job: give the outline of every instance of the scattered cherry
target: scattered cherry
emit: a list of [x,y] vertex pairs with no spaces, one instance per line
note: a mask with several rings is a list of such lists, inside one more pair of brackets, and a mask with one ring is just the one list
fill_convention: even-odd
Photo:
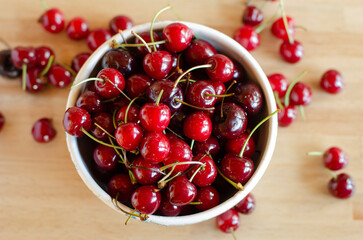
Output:
[[257,48],[260,44],[260,37],[259,35],[253,27],[249,25],[244,25],[236,30],[233,36],[233,39],[243,46],[246,50],[251,51]]
[[26,91],[32,93],[38,92],[42,90],[47,86],[48,82],[46,77],[40,77],[41,69],[37,68],[32,68],[26,72],[26,80],[25,78]]
[[348,174],[342,173],[334,177],[330,180],[328,184],[328,188],[330,192],[333,196],[338,198],[345,199],[350,197],[354,194],[355,190],[355,185],[353,180]]
[[79,72],[79,71],[88,58],[89,58],[90,54],[91,53],[81,53],[77,55],[72,59],[71,68],[72,66],[72,68],[75,72]]
[[32,133],[34,140],[41,143],[45,143],[49,142],[54,139],[54,138],[56,135],[56,131],[53,126],[51,121],[52,120],[47,118],[44,118],[40,119],[36,122],[35,123],[32,128]]
[[286,40],[281,44],[280,49],[280,53],[284,60],[289,63],[296,63],[301,60],[304,54],[304,49],[303,45],[299,42],[295,40],[291,43],[290,44],[289,40]]
[[37,66],[37,67],[41,68],[45,68],[46,67],[51,56],[55,57],[53,52],[50,48],[45,46],[42,46],[37,48],[36,47],[35,51]]
[[87,37],[87,44],[91,51],[93,51],[95,50],[105,42],[111,38],[111,34],[108,29],[99,28],[90,32]]
[[297,116],[297,112],[295,106],[291,105],[290,105],[286,107],[285,106],[282,110],[281,108],[279,113],[278,111],[278,120],[279,126],[286,127],[290,125],[296,118]]
[[[284,18],[280,17],[272,24],[271,29],[272,34],[276,37],[283,40],[287,40],[289,39],[286,30],[283,19]],[[286,16],[287,20],[289,32],[292,37],[295,35],[295,22],[293,19],[293,18]]]
[[1,51],[0,52],[0,75],[2,75],[8,78],[17,78],[21,75],[21,71],[13,65],[11,58],[11,50],[3,50]]
[[279,97],[282,98],[285,96],[288,87],[288,83],[286,78],[284,75],[277,73],[276,74],[272,74],[268,76],[268,79],[272,88],[273,92],[277,92]]
[[75,17],[69,22],[66,28],[67,35],[72,39],[75,40],[79,40],[83,39],[87,37],[89,33],[89,28],[88,24],[86,20],[80,17]]
[[312,92],[310,88],[310,87],[303,83],[299,82],[295,84],[291,91],[290,96],[290,104],[293,105],[307,105],[311,103],[312,99]]
[[58,9],[57,8],[53,8],[48,10],[40,17],[38,21],[41,23],[45,30],[51,33],[57,33],[61,32],[64,28],[65,23],[64,22],[64,16],[62,12]]
[[120,16],[114,16],[116,17],[112,18],[109,24],[109,26],[110,30],[113,35],[117,34],[120,31],[118,30],[123,30],[131,28],[133,26],[133,22],[129,17],[122,15],[118,15]]
[[323,75],[320,82],[320,87],[321,85],[322,89],[329,93],[334,94],[336,94],[342,91],[344,87],[344,83],[342,75],[336,70],[331,69],[331,70],[326,71]]
[[58,88],[64,88],[71,84],[73,80],[73,76],[71,72],[62,66],[57,64],[53,65],[52,65],[47,75],[48,77],[49,82],[54,86]]
[[245,8],[242,19],[242,22],[247,25],[254,26],[255,26],[259,24],[263,21],[264,17],[262,11],[258,8],[255,6],[250,5]]
[[23,64],[26,64],[28,69],[30,69],[34,67],[37,63],[36,55],[36,51],[35,48],[29,47],[17,47],[11,50],[11,59],[13,64],[16,68],[21,69],[23,68]]
[[234,208],[239,212],[243,214],[249,214],[253,212],[255,208],[255,200],[254,196],[250,193],[246,195],[245,198],[240,201]]
[[235,209],[232,208],[224,213],[218,216],[217,215],[216,221],[217,227],[222,231],[226,233],[230,233],[236,231],[240,225],[240,221],[238,213]]

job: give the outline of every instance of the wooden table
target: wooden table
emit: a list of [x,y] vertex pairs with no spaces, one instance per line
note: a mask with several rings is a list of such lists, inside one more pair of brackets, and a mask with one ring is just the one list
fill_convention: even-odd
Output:
[[[363,39],[363,3],[359,0],[340,1],[336,0],[289,0],[286,5],[287,13],[294,17],[297,23],[307,28],[306,32],[298,30],[296,36],[305,46],[305,58],[297,64],[291,65],[283,62],[278,52],[280,42],[273,37],[268,29],[261,33],[262,47],[252,52],[267,74],[278,72],[285,74],[291,82],[305,68],[309,72],[303,80],[313,88],[313,103],[306,108],[307,121],[303,122],[300,117],[289,128],[280,128],[275,153],[266,173],[253,192],[257,200],[257,207],[253,215],[241,216],[241,226],[236,233],[237,239],[363,239],[363,108],[362,99],[363,79],[362,75]],[[5,116],[7,121],[0,135],[0,239],[198,239],[233,239],[230,235],[221,233],[215,226],[215,219],[186,227],[165,227],[141,223],[132,219],[128,226],[124,226],[125,218],[102,203],[85,186],[76,172],[66,147],[65,136],[61,123],[65,107],[68,90],[51,88],[39,94],[29,94],[21,91],[19,81],[9,81],[0,77],[0,110]],[[49,45],[54,49],[57,59],[69,64],[74,55],[87,49],[84,41],[76,42],[69,40],[64,32],[54,36],[44,31],[35,21],[43,10],[39,1],[10,1],[0,0],[0,36],[14,47],[19,45],[30,46]],[[160,0],[155,1],[141,0],[137,1],[107,0],[101,6],[97,0],[59,1],[47,0],[49,7],[57,6],[62,10],[68,20],[78,15],[87,19],[92,28],[107,26],[109,19],[118,14],[128,14],[137,24],[150,21],[157,10],[165,6],[168,1]],[[171,1],[183,19],[213,27],[229,35],[239,26],[243,8],[242,1],[235,0]],[[349,200],[338,200],[328,194],[327,185],[330,177],[324,170],[319,157],[307,157],[305,152],[325,149],[334,145],[341,146],[350,156],[349,166],[343,170],[353,176],[357,186],[355,195]],[[47,144],[36,143],[30,134],[33,123],[41,117],[53,118],[58,133],[54,141]],[[346,83],[344,91],[337,95],[329,95],[320,89],[319,80],[324,71],[330,68],[337,68],[343,73]],[[277,3],[265,4],[264,11],[267,18],[277,9]],[[160,15],[161,20],[176,19],[172,12]],[[256,4],[261,6],[262,2],[256,0]]]

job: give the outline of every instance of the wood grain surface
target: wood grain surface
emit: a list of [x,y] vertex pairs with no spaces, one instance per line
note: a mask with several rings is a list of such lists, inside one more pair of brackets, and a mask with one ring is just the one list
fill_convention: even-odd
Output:
[[[237,239],[363,239],[363,89],[362,65],[363,53],[363,2],[359,0],[340,1],[336,0],[287,0],[286,12],[295,18],[297,24],[306,27],[309,31],[297,30],[296,38],[304,44],[306,54],[302,61],[294,65],[283,62],[278,52],[280,43],[267,29],[261,33],[261,47],[252,53],[267,74],[278,72],[285,74],[291,82],[303,70],[309,71],[303,80],[313,88],[313,103],[305,109],[307,121],[303,122],[300,116],[289,128],[279,128],[277,146],[271,163],[265,175],[253,191],[258,202],[254,214],[241,216],[241,226],[236,233]],[[65,108],[68,89],[55,89],[51,87],[39,94],[31,94],[21,91],[19,80],[11,81],[0,77],[0,111],[6,116],[6,123],[0,135],[0,239],[156,239],[232,239],[231,235],[222,233],[216,228],[214,219],[195,225],[180,227],[164,227],[132,220],[125,226],[126,218],[105,205],[87,189],[76,172],[66,147],[65,136],[61,123]],[[69,64],[74,55],[83,51],[88,51],[85,41],[70,41],[64,32],[54,35],[45,32],[36,21],[43,11],[40,1],[19,0],[15,1],[0,0],[0,37],[8,42],[12,47],[49,45],[54,49],[57,59]],[[91,28],[106,27],[110,19],[117,14],[127,14],[138,24],[150,21],[155,13],[169,2],[162,0],[137,0],[133,1],[117,0],[92,0],[62,1],[47,0],[48,7],[60,7],[68,20],[76,16],[81,16],[88,20]],[[239,26],[244,6],[241,0],[184,0],[170,2],[184,19],[215,28],[229,35]],[[354,178],[356,185],[356,194],[348,200],[337,200],[328,194],[327,186],[330,176],[325,172],[320,157],[306,157],[306,152],[323,150],[334,145],[342,147],[349,156],[350,161],[345,171]],[[346,82],[345,90],[339,95],[330,95],[322,91],[319,86],[320,77],[328,68],[336,68],[342,72]],[[31,130],[33,123],[41,117],[52,117],[58,136],[49,144],[39,144],[32,139]],[[265,5],[263,10],[267,19],[277,8],[277,3],[270,3]],[[160,15],[160,20],[176,19],[171,11]],[[264,2],[255,0],[256,5],[262,6]]]

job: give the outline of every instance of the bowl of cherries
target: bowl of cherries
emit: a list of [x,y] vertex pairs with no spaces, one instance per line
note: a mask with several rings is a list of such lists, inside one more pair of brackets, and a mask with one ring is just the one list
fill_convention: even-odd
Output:
[[92,53],[77,75],[69,96],[63,121],[69,151],[79,175],[92,192],[110,207],[130,217],[163,225],[180,225],[191,224],[207,220],[221,214],[239,203],[256,185],[264,173],[271,159],[274,150],[277,134],[276,102],[268,80],[256,60],[237,42],[220,32],[205,26],[188,22],[161,21],[139,25],[115,35]]

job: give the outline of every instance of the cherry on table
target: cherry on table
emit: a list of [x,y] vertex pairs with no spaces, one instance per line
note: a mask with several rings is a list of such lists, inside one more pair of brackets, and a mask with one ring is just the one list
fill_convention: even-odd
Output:
[[264,17],[264,16],[261,10],[255,6],[251,5],[246,7],[243,14],[242,21],[243,23],[251,26],[255,26],[259,24],[263,21]]
[[114,169],[117,163],[118,156],[115,150],[111,147],[106,146],[101,144],[98,144],[94,150],[93,153],[93,157],[94,161],[100,168],[108,171]]
[[194,184],[191,183],[184,175],[180,175],[171,180],[168,187],[167,192],[169,199],[170,203],[177,206],[183,206],[188,204],[192,202],[195,198],[197,193],[197,189]]
[[46,67],[51,56],[54,56],[54,54],[52,50],[49,47],[43,46],[36,48],[35,51],[37,66],[37,67],[41,68],[45,68]]
[[277,73],[275,73],[267,76],[273,92],[277,92],[279,97],[282,98],[285,96],[288,87],[288,83],[286,78],[284,75]]
[[[113,135],[114,131],[113,121],[112,120],[112,116],[109,114],[102,112],[98,112],[97,114],[96,112],[92,119],[92,125],[90,131],[93,136],[97,139],[103,141],[109,140],[108,139],[108,135],[104,130],[108,132],[109,134]],[[96,124],[102,128],[105,130],[100,129]]]
[[159,170],[159,169],[162,165],[159,163],[153,163],[145,160],[141,157],[139,157],[133,162],[132,166],[132,170],[134,175],[137,182],[143,185],[149,185],[154,184],[160,179],[162,175]]
[[212,186],[207,186],[205,187],[199,188],[195,199],[194,201],[196,202],[200,202],[200,204],[195,205],[196,208],[201,211],[205,211],[214,207],[218,205],[220,201],[220,197],[219,193],[216,188],[215,188]]
[[79,71],[88,58],[89,58],[90,54],[91,53],[79,53],[81,54],[77,54],[72,60],[71,66],[72,68],[75,72],[79,72]]
[[72,39],[75,40],[79,40],[83,39],[87,37],[89,33],[89,28],[88,24],[86,20],[80,17],[76,17],[69,21],[69,22],[66,28],[67,35]]
[[259,113],[262,107],[264,102],[262,94],[260,87],[256,84],[252,82],[240,82],[236,84],[231,88],[230,92],[234,93],[235,94],[231,97],[233,102],[237,104],[242,107],[247,114],[248,115],[255,115]]
[[45,77],[41,77],[40,75],[42,71],[41,69],[37,68],[32,68],[26,72],[25,84],[26,86],[25,90],[28,92],[33,93],[38,92],[42,90],[47,86],[48,82],[47,78]]
[[4,115],[0,112],[0,133],[5,123],[5,119]]
[[40,22],[45,30],[51,33],[57,33],[61,32],[64,28],[65,23],[64,22],[64,16],[62,12],[58,9],[57,8],[53,8],[48,10],[37,20]]
[[330,192],[333,196],[338,198],[345,199],[350,197],[354,194],[355,190],[355,184],[353,180],[349,175],[345,173],[342,173],[334,177],[330,180],[328,184],[328,188]]
[[[168,156],[163,160],[163,165],[167,165],[175,163],[180,163],[192,161],[193,157],[192,151],[189,146],[189,145],[184,142],[183,140],[179,139],[175,138],[177,139],[169,139],[170,145],[170,151]],[[180,172],[183,172],[189,168],[191,166],[188,164],[182,164],[175,166],[173,173],[174,174],[176,174]]]
[[304,54],[304,49],[303,45],[299,42],[295,40],[294,40],[291,44],[289,40],[284,40],[286,41],[283,41],[280,47],[280,54],[286,62],[291,63],[296,63],[301,60]]
[[216,54],[212,56],[206,61],[206,64],[211,64],[211,67],[207,68],[206,67],[206,72],[209,77],[212,81],[227,82],[232,79],[234,72],[234,64],[231,59],[224,55],[220,54]]
[[144,57],[143,62],[143,68],[146,74],[152,78],[157,79],[162,79],[166,77],[169,73],[172,67],[172,56],[169,52],[165,51],[156,51],[154,52],[149,53]]
[[99,28],[90,32],[87,37],[87,44],[91,51],[93,51],[95,50],[105,42],[111,38],[111,34],[109,31],[109,30],[103,28]]
[[332,69],[327,71],[326,71],[321,78],[320,84],[321,88],[327,92],[332,94],[336,94],[342,91],[344,87],[344,83],[343,78],[340,72],[336,70]]
[[164,27],[164,28],[162,32],[162,38],[166,40],[165,46],[168,51],[171,52],[175,53],[180,52],[186,49],[189,45],[194,35],[192,30],[187,26],[185,24],[179,23],[172,23]]
[[[34,124],[32,128],[32,133],[34,140],[41,143],[45,143],[49,142],[54,139],[54,138],[56,135],[56,131],[53,126],[52,123],[51,119],[47,118],[42,118],[37,121]],[[0,128],[1,130],[1,126]]]
[[217,53],[216,49],[209,43],[207,41],[200,39],[195,39],[189,46],[186,50],[184,54],[183,54],[185,62],[190,66],[193,66],[205,64],[206,62],[209,58]]
[[140,147],[140,153],[143,158],[147,161],[154,163],[158,163],[163,161],[169,154],[170,150],[170,145],[169,141],[165,135],[161,133],[157,132],[150,132],[141,140]]
[[126,202],[130,200],[131,198],[131,194],[133,193],[134,187],[128,175],[124,174],[118,174],[114,176],[113,176],[108,183],[108,193],[111,197],[112,198],[116,198],[117,195],[117,200],[120,202]]
[[121,72],[124,77],[126,78],[132,74],[136,71],[138,66],[137,65],[136,59],[131,52],[126,50],[120,49],[112,49],[108,51],[107,51],[102,58],[102,68],[113,68]]
[[76,106],[84,109],[90,113],[92,113],[101,112],[103,109],[103,103],[102,99],[96,92],[90,91],[86,91],[79,96],[76,103]]
[[214,136],[210,136],[206,141],[202,142],[195,142],[193,149],[193,153],[196,155],[199,154],[203,154],[208,153],[212,155],[212,156],[216,156],[218,153],[220,149],[220,145],[218,140]]
[[[279,17],[271,26],[271,31],[274,36],[280,39],[285,40],[289,40],[288,35],[285,27],[284,22],[282,17]],[[293,37],[295,34],[295,29],[296,25],[294,19],[288,16],[287,17],[287,23],[290,35]]]
[[278,111],[278,120],[279,126],[286,127],[290,125],[296,118],[297,114],[297,111],[295,107],[296,106],[290,105],[286,107],[285,106],[282,110],[281,108],[279,113]]
[[210,119],[205,113],[201,112],[195,112],[191,114],[184,120],[183,129],[184,134],[189,138],[200,142],[206,141],[210,136],[212,131],[212,123]]
[[47,75],[48,77],[49,82],[55,87],[60,88],[64,88],[71,84],[73,80],[73,76],[71,72],[62,66],[58,64],[54,64],[56,65],[52,65]]
[[237,230],[240,225],[240,221],[238,213],[235,209],[232,208],[218,216],[217,216],[216,220],[216,224],[218,228],[222,231],[226,233],[231,233]]
[[21,69],[23,68],[23,64],[26,64],[28,69],[30,69],[36,66],[37,62],[36,56],[36,52],[35,48],[31,47],[15,47],[15,48],[11,50],[11,60],[13,64],[16,68]]
[[132,193],[131,198],[131,203],[134,208],[141,213],[148,214],[152,214],[156,212],[160,205],[161,199],[161,195],[159,191],[157,190],[155,186],[151,185],[145,185],[147,186],[142,186],[138,188]]
[[63,124],[65,131],[69,134],[73,136],[80,137],[84,135],[82,129],[86,130],[84,131],[89,131],[91,127],[92,123],[91,117],[87,111],[81,108],[77,107],[72,107],[68,108],[64,115],[63,122]]
[[224,175],[231,180],[237,183],[245,184],[248,181],[252,175],[254,171],[254,164],[252,160],[248,157],[244,156],[242,158],[235,154],[230,154],[229,152],[223,159],[221,163],[221,170]]
[[20,75],[21,77],[21,71],[13,65],[11,58],[11,51],[10,49],[8,50],[4,50],[0,51],[0,75],[2,75],[8,78],[18,78]]
[[312,99],[312,92],[310,87],[303,83],[299,82],[295,84],[291,91],[290,96],[290,104],[293,105],[307,105],[311,103]]
[[132,151],[137,149],[143,137],[143,133],[142,129],[139,124],[131,122],[123,124],[122,124],[118,126],[115,132],[115,137],[118,144],[127,151]]
[[[203,168],[199,169],[201,165],[197,165],[197,164],[191,168],[191,169],[187,174],[188,178],[189,178],[193,177],[192,182],[194,184],[199,187],[205,187],[210,185],[213,183],[217,176],[217,168],[213,160],[208,156],[200,153],[201,154],[196,155],[193,157],[193,161],[197,161],[206,165]],[[194,174],[198,169],[198,171],[194,176]]]
[[126,92],[128,96],[132,99],[140,96],[145,94],[145,93],[149,86],[153,83],[150,77],[145,74],[140,73],[130,76],[126,81]]
[[119,91],[123,91],[125,87],[125,81],[123,75],[117,70],[113,68],[106,68],[102,70],[97,74],[97,78],[104,80],[102,81],[95,81],[95,87],[98,94],[106,98],[111,98],[119,96],[122,93]]
[[255,208],[255,199],[252,193],[248,193],[234,208],[234,209],[243,214],[249,214],[253,212]]
[[[232,139],[227,140],[226,144],[225,145],[225,149],[227,153],[239,154],[248,137],[248,134],[246,133],[242,133],[238,138]],[[243,155],[248,157],[252,157],[254,155],[255,151],[255,143],[253,139],[254,138],[250,138],[247,143],[246,147],[245,147]]]
[[260,37],[259,35],[253,27],[249,25],[244,25],[236,30],[233,36],[233,39],[243,46],[246,50],[251,51],[257,48],[260,44]]
[[120,30],[125,30],[130,28],[133,27],[133,21],[128,17],[124,15],[118,15],[111,19],[110,23],[109,21],[109,26],[110,30],[113,35],[117,34],[119,31]]
[[323,157],[323,162],[326,168],[327,168],[333,171],[339,170],[344,168],[348,163],[348,157],[343,150],[337,147],[331,147],[324,152],[309,152],[308,155],[318,155]]

